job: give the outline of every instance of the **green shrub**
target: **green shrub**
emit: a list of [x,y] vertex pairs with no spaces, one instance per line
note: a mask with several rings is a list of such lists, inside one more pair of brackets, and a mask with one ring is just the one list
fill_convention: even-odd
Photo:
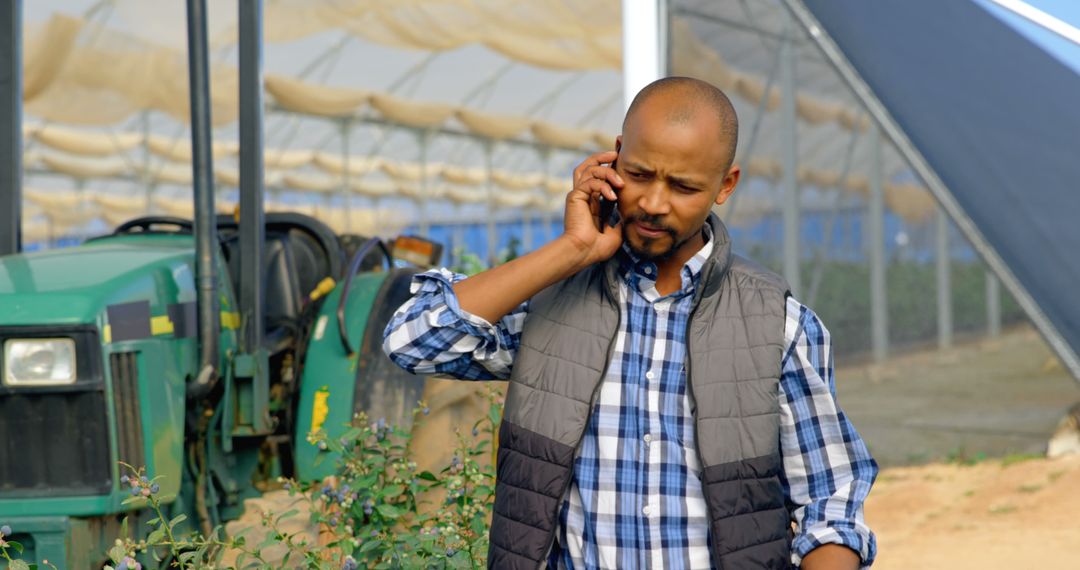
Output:
[[[237,553],[237,568],[268,570],[285,566],[311,569],[404,568],[486,568],[489,528],[494,495],[495,471],[490,458],[503,407],[494,388],[488,391],[489,413],[465,434],[457,434],[458,443],[452,462],[437,473],[419,471],[409,452],[410,433],[379,420],[373,422],[363,414],[356,415],[347,433],[333,441],[321,431],[309,438],[313,443],[341,454],[335,476],[322,483],[301,483],[291,480],[280,481],[290,494],[302,496],[310,508],[311,520],[323,531],[316,541],[280,530],[281,521],[299,512],[265,514],[260,523],[268,530],[266,539],[257,544],[248,543],[245,532],[227,538],[220,527],[207,534],[175,535],[174,530],[186,517],[166,518],[163,508],[175,498],[160,495],[157,479],[146,478],[142,469],[122,464],[127,473],[120,480],[132,494],[123,504],[153,511],[149,533],[134,533],[145,538],[133,538],[124,519],[120,536],[108,553],[108,570],[141,570],[144,564],[150,567],[189,570],[219,568],[227,550]],[[10,529],[0,526],[0,560],[6,560],[12,570],[37,569],[18,558],[23,548],[17,543],[3,539]],[[282,561],[268,561],[263,552],[273,545],[285,545],[288,551]],[[445,499],[434,505],[429,500],[436,490],[445,491]],[[418,424],[428,412],[422,402],[416,412]]]

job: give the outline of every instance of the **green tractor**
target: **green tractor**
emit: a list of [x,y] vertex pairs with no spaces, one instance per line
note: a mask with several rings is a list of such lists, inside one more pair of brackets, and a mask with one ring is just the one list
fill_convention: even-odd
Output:
[[257,172],[256,184],[242,184],[240,217],[215,215],[209,181],[209,136],[205,62],[204,0],[189,0],[192,65],[193,145],[196,153],[195,220],[159,217],[137,218],[74,248],[0,256],[0,525],[10,525],[28,563],[47,561],[62,569],[100,568],[125,516],[133,529],[146,528],[147,510],[124,500],[130,496],[121,462],[146,469],[146,475],[159,478],[161,496],[176,496],[167,506],[168,516],[187,515],[180,530],[207,530],[241,515],[245,498],[256,496],[281,475],[316,481],[334,472],[334,455],[308,442],[307,435],[319,430],[338,438],[357,411],[406,425],[423,389],[423,379],[402,372],[381,352],[382,331],[393,312],[408,296],[411,277],[421,266],[434,264],[442,252],[438,245],[415,237],[388,242],[335,233],[318,220],[299,214],[263,214],[261,195],[261,86],[244,83],[243,66],[251,61],[251,42],[245,44],[244,29],[258,24],[258,0],[241,2],[241,79],[260,111],[241,118],[241,172]]

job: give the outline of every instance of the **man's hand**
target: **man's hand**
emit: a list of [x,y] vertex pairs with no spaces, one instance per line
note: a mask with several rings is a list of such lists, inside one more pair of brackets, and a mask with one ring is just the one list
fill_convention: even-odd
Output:
[[617,156],[615,150],[592,155],[574,170],[574,189],[567,195],[563,235],[533,252],[459,282],[453,286],[460,306],[464,311],[494,323],[518,306],[545,288],[615,254],[622,242],[620,224],[599,232],[599,197],[614,201],[617,197],[614,189],[623,187],[623,181],[609,165]]
[[580,248],[585,256],[583,265],[587,266],[605,260],[613,256],[622,243],[621,222],[613,227],[606,227],[600,232],[600,197],[612,202],[617,200],[615,189],[621,189],[624,185],[623,180],[610,165],[618,156],[615,151],[606,151],[592,155],[575,168],[573,179],[574,188],[567,196],[564,224],[564,235]]
[[845,546],[831,543],[822,545],[809,552],[802,560],[801,569],[806,570],[858,570],[861,562],[859,554]]

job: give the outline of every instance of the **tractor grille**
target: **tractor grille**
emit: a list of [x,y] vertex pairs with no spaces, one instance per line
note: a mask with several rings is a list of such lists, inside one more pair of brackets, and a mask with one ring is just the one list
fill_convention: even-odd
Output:
[[75,340],[78,359],[76,382],[68,386],[14,388],[0,385],[0,498],[19,497],[106,494],[112,488],[108,420],[104,384],[101,372],[100,349],[95,328],[81,327],[69,330],[43,329],[21,327],[0,329],[0,343],[6,338],[23,338],[39,336],[69,336]]
[[110,354],[114,409],[117,421],[118,459],[137,468],[145,467],[145,460],[139,399],[137,353],[132,352]]
[[101,494],[108,492],[111,486],[106,408],[103,391],[80,391],[82,392],[8,394],[0,397],[0,454],[0,496],[44,493]]

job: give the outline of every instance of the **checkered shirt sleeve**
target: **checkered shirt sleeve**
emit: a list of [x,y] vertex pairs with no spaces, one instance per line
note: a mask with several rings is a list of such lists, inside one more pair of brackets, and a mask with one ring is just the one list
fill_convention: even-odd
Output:
[[454,273],[446,269],[435,269],[415,276],[411,285],[412,296],[393,316],[384,331],[384,352],[399,366],[415,374],[466,380],[500,380],[509,378],[511,367],[519,345],[522,328],[528,308],[528,302],[524,303],[494,324],[462,310],[452,289],[453,284],[466,279],[465,275]]
[[830,334],[815,314],[793,298],[788,298],[785,337],[789,344],[783,363],[780,385],[781,444],[784,466],[784,483],[797,527],[793,548],[793,561],[796,565],[814,548],[827,543],[842,544],[860,554],[863,568],[870,567],[876,555],[876,538],[864,522],[863,503],[879,470],[863,441],[836,402],[832,348]]

